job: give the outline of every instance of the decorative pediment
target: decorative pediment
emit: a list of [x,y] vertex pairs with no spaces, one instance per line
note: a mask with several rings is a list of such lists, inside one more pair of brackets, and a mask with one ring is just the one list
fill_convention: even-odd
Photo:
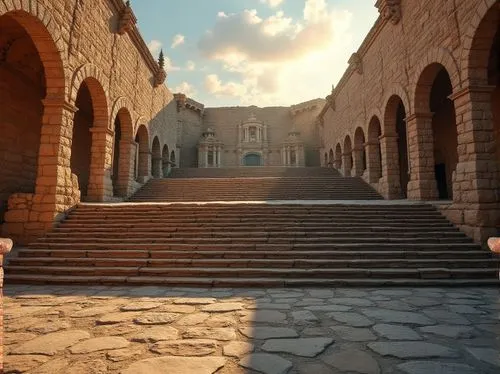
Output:
[[401,5],[401,0],[378,0],[375,6],[379,9],[379,12],[384,19],[388,20],[394,24],[398,24],[400,21],[402,16]]
[[353,53],[350,58],[348,62],[349,66],[353,69],[359,74],[363,74],[363,68],[362,59],[359,53]]
[[131,30],[135,25],[137,22],[137,18],[136,18],[130,5],[130,1],[127,1],[124,5],[124,7],[121,12],[119,21],[118,30],[118,34],[122,35],[126,33]]

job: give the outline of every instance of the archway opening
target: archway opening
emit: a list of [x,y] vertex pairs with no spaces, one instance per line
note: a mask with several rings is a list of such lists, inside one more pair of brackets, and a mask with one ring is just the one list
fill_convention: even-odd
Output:
[[137,131],[136,138],[135,136],[136,149],[135,166],[136,164],[135,180],[141,183],[144,182],[144,178],[147,178],[149,175],[150,154],[149,147],[149,136],[148,131],[145,125],[140,125]]
[[165,144],[162,151],[162,167],[163,177],[167,177],[169,173],[169,149],[167,144]]
[[158,137],[153,138],[152,149],[152,154],[151,171],[151,175],[155,178],[161,178],[162,176],[162,159],[161,148],[160,143]]
[[345,176],[351,176],[352,174],[353,161],[352,148],[352,144],[350,136],[346,136],[345,140],[344,141],[344,150],[343,171]]
[[442,66],[437,73],[433,82],[430,94],[429,103],[430,110],[433,114],[432,121],[432,126],[434,146],[434,153],[435,175],[440,200],[453,198],[453,193],[452,176],[458,161],[458,156],[457,149],[458,143],[456,121],[455,110],[453,101],[448,98],[452,93],[452,86],[449,74]]
[[365,171],[367,167],[366,155],[365,142],[365,137],[363,129],[360,127],[358,127],[355,132],[354,142],[355,142],[354,153],[355,151],[355,176],[362,176]]
[[334,167],[334,154],[333,149],[330,149],[329,154],[328,166],[330,167]]
[[172,167],[176,167],[176,157],[175,152],[176,151],[172,150],[170,155],[170,159],[171,165]]
[[83,201],[87,197],[90,175],[92,136],[91,129],[94,122],[94,113],[92,99],[90,90],[86,81],[84,81],[79,88],[75,105],[78,109],[74,118],[71,154],[71,159],[70,163],[72,172],[77,176],[82,198]]
[[340,170],[342,169],[343,162],[342,161],[342,149],[340,144],[339,142],[336,146],[335,153],[335,160],[336,168]]
[[[6,14],[0,17],[0,166],[0,224],[3,223],[9,196],[14,193],[35,193],[43,113],[42,101],[46,95],[46,72],[34,40],[23,26],[15,19],[15,15]],[[40,35],[33,34],[34,39]]]
[[243,165],[246,166],[261,166],[261,154],[251,153],[246,155],[245,155],[243,159]]
[[368,132],[368,159],[370,178],[370,182],[375,183],[381,178],[382,174],[382,155],[380,142],[381,130],[380,120],[376,117],[373,117],[369,123]]

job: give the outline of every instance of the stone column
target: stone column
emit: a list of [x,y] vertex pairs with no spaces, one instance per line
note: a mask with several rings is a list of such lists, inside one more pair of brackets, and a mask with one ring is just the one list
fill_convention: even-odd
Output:
[[108,129],[106,123],[94,123],[94,127],[91,128],[92,138],[91,157],[87,196],[87,201],[104,201],[108,198],[113,196],[113,192],[111,175],[114,134],[112,130]]
[[290,166],[290,146],[287,146],[286,149],[286,166]]
[[435,177],[434,144],[432,123],[433,113],[418,113],[407,117],[409,163],[410,169],[410,180],[408,184],[408,199],[415,200],[434,200],[438,199],[437,181]]
[[364,144],[367,158],[366,162],[367,166],[367,179],[369,183],[378,183],[380,178],[382,174],[381,165],[381,161],[380,163],[381,157],[380,152],[379,143],[372,142],[368,142]]
[[3,260],[5,255],[10,252],[11,248],[12,248],[13,244],[12,240],[0,238],[0,372],[3,373],[3,334],[4,328],[3,317],[4,313],[3,306],[3,285],[4,281]]
[[491,94],[495,87],[487,86],[469,86],[457,92],[450,96],[455,105],[458,140],[458,162],[456,170],[453,174],[453,207],[454,211],[452,221],[460,226],[462,230],[479,242],[485,242],[489,236],[496,236],[500,219],[500,173],[499,166],[495,159],[495,140],[491,101]]
[[338,170],[340,171],[342,164],[342,160],[340,159],[335,159],[333,162],[333,167]]
[[352,167],[351,156],[351,152],[347,153],[343,153],[342,155],[343,173],[344,176],[348,177],[352,176]]
[[388,134],[384,134],[379,137],[381,147],[382,159],[382,177],[379,183],[379,192],[387,199],[398,199],[402,198],[400,178],[399,155],[397,140],[399,136],[395,133],[390,133]]
[[142,182],[144,182],[149,176],[150,178],[151,162],[151,152],[148,150],[143,150],[141,151],[139,147],[139,155],[138,176],[142,178]]
[[162,159],[163,158],[155,156],[157,157],[153,157],[152,162],[152,174],[154,178],[161,178],[162,176]]
[[363,162],[363,148],[361,145],[359,148],[355,147],[352,152],[354,165],[353,166],[353,176],[357,176],[360,177],[362,176],[364,171]]
[[136,143],[130,140],[122,139],[119,144],[120,150],[120,155],[118,169],[117,191],[120,197],[127,197],[131,193],[130,189],[132,181],[134,180],[135,168]]
[[202,149],[204,149],[204,166],[205,168],[209,167],[208,160],[208,156],[209,148],[210,147],[206,146]]

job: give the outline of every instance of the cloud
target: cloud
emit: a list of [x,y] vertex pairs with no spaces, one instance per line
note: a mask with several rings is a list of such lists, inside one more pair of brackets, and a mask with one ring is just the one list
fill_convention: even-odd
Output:
[[261,3],[269,5],[272,8],[278,7],[280,5],[285,1],[283,0],[260,0]]
[[227,14],[220,12],[213,27],[201,39],[198,46],[203,55],[221,64],[223,70],[231,74],[231,79],[220,78],[221,74],[209,74],[205,80],[205,89],[212,94],[238,97],[242,105],[288,105],[326,95],[330,92],[331,84],[338,80],[346,68],[348,59],[354,50],[350,30],[353,15],[349,12],[336,10],[326,4],[325,0],[305,0],[302,18],[293,20],[280,10],[268,18],[261,18],[255,10],[246,10],[237,14]]
[[157,56],[159,53],[162,46],[162,42],[158,40],[151,40],[147,45],[148,48],[153,56]]
[[191,98],[192,98],[197,94],[197,90],[194,87],[194,86],[189,83],[184,81],[180,84],[176,86],[173,90],[174,92],[178,93],[182,93]]
[[171,48],[174,49],[180,45],[184,44],[185,42],[185,36],[181,34],[178,34],[174,36],[172,41]]
[[205,81],[205,88],[210,94],[214,94],[218,97],[223,96],[239,97],[243,96],[246,92],[246,88],[244,84],[233,82],[229,82],[224,85],[216,74],[211,74],[206,76]]
[[190,71],[194,71],[196,69],[196,65],[194,61],[190,60],[186,63],[186,70]]

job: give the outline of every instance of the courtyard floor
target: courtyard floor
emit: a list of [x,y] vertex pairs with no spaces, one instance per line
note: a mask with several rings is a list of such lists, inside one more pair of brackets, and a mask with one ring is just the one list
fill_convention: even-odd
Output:
[[277,289],[198,289],[151,287],[132,288],[128,287],[16,286],[7,285],[5,289],[5,329],[4,344],[6,373],[68,374],[85,373],[163,374],[296,373],[317,374],[354,373],[465,374],[500,373],[500,289],[489,288]]

